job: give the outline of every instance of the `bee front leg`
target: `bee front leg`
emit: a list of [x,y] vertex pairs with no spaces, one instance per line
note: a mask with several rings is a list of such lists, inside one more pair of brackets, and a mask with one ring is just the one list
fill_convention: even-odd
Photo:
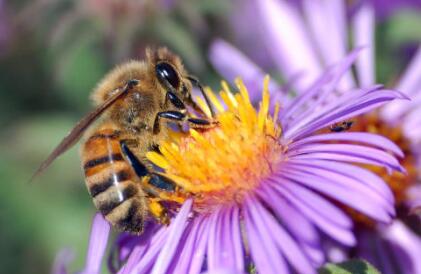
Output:
[[154,122],[153,131],[154,134],[158,134],[160,131],[160,119],[163,118],[174,121],[175,122],[180,123],[184,121],[187,121],[192,128],[200,128],[202,129],[207,128],[211,128],[217,125],[217,121],[210,121],[206,119],[188,117],[186,114],[178,111],[165,111],[163,112],[159,112],[156,117]]
[[160,131],[160,119],[164,118],[175,122],[182,122],[186,118],[186,114],[183,113],[178,111],[166,111],[162,112],[158,112],[158,113],[155,118],[153,129],[153,133],[157,135]]

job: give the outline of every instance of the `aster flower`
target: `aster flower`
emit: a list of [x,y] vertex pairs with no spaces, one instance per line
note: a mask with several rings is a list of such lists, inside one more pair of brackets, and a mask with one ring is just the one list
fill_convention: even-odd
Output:
[[[251,266],[261,273],[288,273],[293,270],[299,273],[315,273],[315,269],[323,260],[319,238],[319,231],[345,245],[355,244],[351,219],[334,201],[338,201],[380,222],[389,222],[395,213],[393,207],[393,195],[381,179],[371,172],[353,163],[367,163],[397,171],[404,171],[395,157],[403,154],[398,147],[385,138],[370,133],[315,134],[320,130],[335,122],[369,111],[381,104],[403,96],[398,92],[384,89],[380,86],[356,90],[329,103],[314,98],[315,94],[323,95],[330,92],[358,53],[354,52],[343,62],[329,69],[309,90],[286,106],[275,105],[271,113],[269,79],[265,78],[262,98],[258,110],[252,105],[247,88],[240,80],[235,81],[239,93],[233,94],[225,83],[220,94],[220,99],[208,92],[217,113],[218,127],[202,132],[191,130],[185,135],[176,134],[159,145],[161,153],[150,152],[147,157],[179,185],[186,194],[185,201],[167,228],[151,223],[146,229],[146,233],[138,237],[122,234],[117,241],[112,262],[117,273],[199,273],[203,271],[230,271],[234,273],[248,272]],[[205,112],[210,113],[203,102],[199,100]]]
[[[346,74],[334,91],[325,95],[332,100],[336,100],[337,95],[358,87],[367,87],[375,83],[374,54],[374,9],[369,5],[361,5],[349,20],[349,26],[345,13],[345,1],[302,1],[302,6],[291,5],[284,1],[269,1],[255,1],[255,8],[258,12],[258,22],[268,34],[265,40],[271,47],[269,53],[273,60],[280,60],[276,65],[281,74],[287,79],[295,75],[302,75],[298,82],[293,83],[294,90],[300,94],[309,86],[326,66],[342,58],[347,50],[347,38],[350,31],[354,45],[364,47],[355,65],[356,79],[350,73]],[[369,260],[384,273],[421,273],[421,269],[417,255],[420,251],[419,220],[414,220],[408,213],[418,208],[421,200],[420,185],[420,153],[421,133],[419,129],[421,124],[420,112],[421,102],[421,76],[419,72],[421,67],[421,47],[396,84],[396,88],[412,98],[411,102],[397,102],[365,115],[354,117],[354,130],[371,132],[381,134],[395,141],[407,156],[400,162],[408,171],[408,176],[404,177],[395,173],[387,174],[377,169],[371,168],[387,182],[392,189],[397,202],[398,218],[391,226],[377,225],[372,221],[357,214],[352,214],[356,227],[355,231],[359,243],[356,249],[345,251],[345,256],[361,256]],[[225,76],[247,74],[246,80],[250,82],[259,80],[259,69],[252,61],[226,42],[219,40],[212,46],[210,54],[214,66]],[[236,66],[229,67],[223,64],[226,55],[236,56]],[[298,46],[306,55],[293,54]],[[337,251],[336,247],[327,249],[331,255]],[[391,262],[386,266],[384,262]],[[249,72],[254,71],[255,75]]]

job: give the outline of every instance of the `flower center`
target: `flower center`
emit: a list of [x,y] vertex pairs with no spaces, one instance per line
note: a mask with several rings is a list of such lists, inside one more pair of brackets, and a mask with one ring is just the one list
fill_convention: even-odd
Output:
[[[174,180],[183,190],[192,195],[196,211],[207,211],[221,204],[241,202],[247,193],[254,190],[263,180],[272,174],[277,162],[282,160],[284,147],[277,142],[281,134],[281,128],[276,122],[279,108],[276,107],[274,116],[269,116],[269,104],[268,77],[264,83],[263,96],[259,110],[255,109],[250,102],[247,90],[240,80],[236,81],[239,92],[235,95],[231,93],[226,83],[222,84],[224,90],[219,93],[223,103],[227,106],[226,110],[219,100],[208,89],[207,93],[217,111],[216,119],[219,123],[215,127],[201,132],[191,129],[187,135],[174,134],[170,137],[171,141],[167,140],[160,144],[161,154],[151,152],[147,154],[148,159],[165,170],[165,175]],[[210,113],[207,107],[200,99],[198,101],[205,113]]]

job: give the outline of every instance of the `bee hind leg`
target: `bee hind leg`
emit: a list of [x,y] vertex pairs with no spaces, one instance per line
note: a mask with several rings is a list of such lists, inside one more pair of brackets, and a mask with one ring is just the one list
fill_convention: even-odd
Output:
[[149,170],[133,153],[128,147],[125,141],[120,142],[121,149],[127,160],[130,164],[140,179],[142,191],[143,189],[147,195],[149,211],[153,217],[163,224],[168,225],[170,221],[169,215],[166,208],[162,205],[161,201],[164,200],[160,196],[160,190],[164,190],[166,192],[175,192],[176,188],[175,183],[171,180],[157,173],[151,172]]
[[170,223],[170,218],[167,210],[162,203],[163,200],[169,201],[176,201],[171,197],[177,192],[177,187],[175,183],[170,179],[159,173],[152,172],[143,182],[143,189],[148,193],[149,197],[149,208],[151,215],[161,223],[167,225]]

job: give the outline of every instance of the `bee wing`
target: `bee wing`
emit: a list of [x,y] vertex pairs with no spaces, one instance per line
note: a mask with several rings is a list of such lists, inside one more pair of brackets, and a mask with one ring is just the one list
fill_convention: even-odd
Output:
[[76,125],[60,143],[48,157],[40,166],[32,176],[30,182],[36,177],[42,173],[45,169],[49,167],[52,162],[58,157],[74,145],[79,140],[86,129],[108,108],[118,99],[125,94],[134,84],[129,82],[125,87],[116,93],[108,99],[101,105],[80,120]]

